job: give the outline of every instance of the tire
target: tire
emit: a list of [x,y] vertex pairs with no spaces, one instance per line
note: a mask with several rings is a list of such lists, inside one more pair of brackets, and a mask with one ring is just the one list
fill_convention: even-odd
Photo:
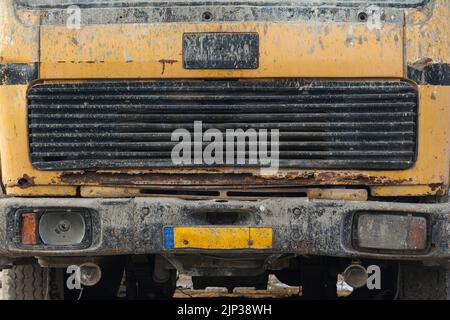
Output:
[[64,268],[41,268],[38,264],[16,265],[9,269],[4,269],[2,273],[2,285],[0,297],[5,300],[110,300],[117,299],[117,293],[119,289],[124,269],[125,258],[118,255],[117,257],[107,258],[100,264],[102,268],[102,278],[99,283],[91,287],[83,287],[82,291],[78,290],[67,290],[66,285],[67,275]]
[[31,264],[27,265],[18,265],[2,271],[2,299],[7,300],[58,300],[62,299],[64,290],[63,288],[62,273],[60,273],[55,269],[42,268],[36,264]]
[[444,266],[436,266],[428,267],[419,262],[403,262],[401,265],[399,296],[398,298],[402,300],[450,300],[450,272],[448,268]]

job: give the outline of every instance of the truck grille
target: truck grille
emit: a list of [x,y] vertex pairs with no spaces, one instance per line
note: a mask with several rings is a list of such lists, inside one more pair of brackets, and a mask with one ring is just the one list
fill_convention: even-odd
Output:
[[203,130],[214,128],[224,131],[228,129],[279,129],[279,153],[280,167],[289,168],[342,169],[406,169],[414,163],[416,154],[417,126],[417,93],[409,83],[397,81],[315,81],[277,79],[277,80],[165,80],[132,82],[128,81],[36,84],[28,92],[28,103],[29,148],[33,167],[44,170],[139,168],[149,167],[174,166],[171,160],[171,151],[176,142],[171,142],[171,133],[176,129],[184,128],[192,132],[194,121],[203,121]]

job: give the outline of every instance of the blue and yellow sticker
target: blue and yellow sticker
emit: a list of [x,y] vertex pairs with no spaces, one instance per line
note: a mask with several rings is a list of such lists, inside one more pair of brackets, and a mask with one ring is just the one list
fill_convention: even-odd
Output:
[[224,249],[271,249],[273,240],[273,232],[272,228],[262,227],[210,227],[205,226],[197,227],[172,227],[168,226],[163,229],[164,237],[164,248],[167,249]]
[[164,248],[167,249],[173,249],[174,247],[174,228],[172,227],[164,227]]

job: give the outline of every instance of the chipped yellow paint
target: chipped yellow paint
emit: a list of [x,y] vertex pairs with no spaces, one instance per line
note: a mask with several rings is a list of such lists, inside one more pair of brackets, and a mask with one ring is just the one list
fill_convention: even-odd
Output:
[[450,0],[433,0],[422,10],[410,10],[406,17],[405,38],[405,42],[406,62],[411,65],[418,61],[427,59],[431,62],[443,62],[450,63]]
[[332,188],[334,189],[322,188],[309,188],[308,191],[308,198],[313,199],[341,200],[352,201],[363,201],[367,200],[368,196],[367,190],[363,189],[338,189]]
[[[420,60],[449,63],[450,59],[449,27],[450,0],[433,0],[424,9],[407,9],[405,26],[385,22],[380,30],[369,30],[365,24],[308,22],[182,23],[104,25],[88,25],[79,30],[71,30],[61,26],[42,26],[39,41],[38,12],[17,15],[12,11],[11,0],[0,0],[0,63],[25,63],[40,62],[40,78],[46,81],[95,78],[159,78],[292,77],[361,78],[401,79],[406,77],[406,66]],[[445,194],[448,190],[450,174],[450,86],[419,86],[419,145],[417,162],[409,170],[389,171],[331,170],[282,170],[275,176],[263,177],[267,179],[284,179],[293,181],[311,177],[320,186],[363,185],[370,187],[372,195],[387,196]],[[29,157],[27,130],[26,99],[27,85],[0,86],[0,146],[2,179],[8,194],[13,196],[74,195],[77,188],[61,181],[63,172],[37,170],[32,167]],[[181,61],[181,37],[184,32],[259,32],[261,44],[260,68],[255,70],[184,70]],[[82,196],[97,194],[114,196],[135,196],[135,190],[122,186],[102,186],[92,183],[80,183]],[[196,171],[220,174],[226,172],[242,173],[247,171],[259,177],[259,171],[242,168],[201,168]],[[151,170],[121,170],[136,174],[143,172],[187,172],[180,169],[161,169]],[[31,182],[28,187],[18,188],[18,180],[25,177]],[[164,181],[147,181],[146,185],[163,185]],[[177,60],[164,66],[163,60]],[[82,188],[86,185],[97,189]]]
[[[29,157],[29,153],[27,133],[28,133],[26,107],[26,97],[27,85],[5,85],[0,87],[0,147],[3,183],[8,187],[16,186],[19,179],[26,177],[36,185],[43,185],[54,184],[56,180],[54,172],[37,171],[31,165]],[[11,189],[7,192],[15,195]],[[63,189],[61,189],[61,194],[65,194]],[[21,192],[22,195],[26,192]]]
[[95,197],[93,198],[100,197],[130,197],[143,196],[140,188],[134,188],[112,187],[105,187],[88,186],[80,188],[80,195],[83,197]]
[[243,227],[174,227],[174,248],[210,249],[268,249],[272,248],[272,241],[273,233],[271,228]]
[[[66,28],[62,26],[43,26],[41,30],[41,79],[100,78],[154,78],[241,77],[245,78],[254,77],[403,77],[403,49],[402,45],[403,31],[402,27],[396,24],[385,24],[380,32],[373,32],[364,24],[294,23],[258,23],[254,22],[228,23],[173,23],[151,24],[99,25],[84,26],[79,30]],[[255,32],[259,34],[260,44],[259,68],[251,70],[187,70],[182,67],[182,36],[188,32]]]
[[12,4],[13,0],[0,0],[0,64],[13,63],[31,63],[39,61],[39,17],[37,12],[27,12],[25,17],[23,16],[19,17],[14,10]]
[[8,189],[8,193],[17,196],[31,196],[35,197],[52,196],[58,196],[62,195],[67,196],[77,196],[77,188],[73,186],[33,186],[35,187],[24,188],[16,187],[12,187]]
[[403,196],[426,196],[435,195],[439,190],[439,193],[443,194],[445,190],[441,190],[439,187],[435,187],[426,185],[418,185],[416,186],[376,186],[370,187],[371,195],[374,196],[384,197]]
[[[170,197],[186,199],[210,199],[211,196],[204,195],[183,194],[182,189],[176,188],[181,192],[174,194],[165,194],[148,192],[144,192],[146,188],[130,187],[116,187],[94,186],[82,186],[80,189],[80,196],[85,197],[97,198],[126,197]],[[364,189],[351,189],[329,188],[313,188],[299,187],[295,188],[283,189],[283,192],[305,193],[308,198],[313,199],[341,200],[356,201],[365,201],[368,197],[368,192]],[[218,189],[221,192],[219,197],[225,199],[229,197],[227,192],[234,190],[223,187]],[[255,199],[260,198],[256,195],[248,196],[243,195],[239,196],[232,196],[229,198],[238,199]],[[264,188],[257,190],[261,192],[279,192],[281,189],[273,188]]]

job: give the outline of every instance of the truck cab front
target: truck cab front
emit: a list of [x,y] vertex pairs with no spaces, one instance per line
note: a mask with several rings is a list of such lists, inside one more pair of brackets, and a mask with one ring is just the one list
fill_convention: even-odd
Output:
[[[168,297],[174,293],[177,272],[191,276],[196,290],[211,286],[266,288],[269,273],[288,285],[302,286],[303,297],[335,298],[338,274],[356,290],[349,297],[373,298],[382,295],[388,298],[447,298],[449,246],[450,114],[450,42],[449,33],[450,3],[445,0],[330,1],[326,0],[175,1],[131,0],[5,0],[0,2],[0,146],[2,194],[0,201],[0,268],[8,280],[17,272],[45,273],[62,287],[65,267],[76,265],[92,276],[92,296],[116,294],[124,269],[128,279],[129,297]],[[364,283],[369,265],[380,268],[384,279],[381,287],[371,291]],[[9,289],[9,298],[46,298],[39,289],[33,297]],[[66,288],[51,298],[70,298],[74,292]],[[420,290],[408,283],[415,277],[421,283]]]

